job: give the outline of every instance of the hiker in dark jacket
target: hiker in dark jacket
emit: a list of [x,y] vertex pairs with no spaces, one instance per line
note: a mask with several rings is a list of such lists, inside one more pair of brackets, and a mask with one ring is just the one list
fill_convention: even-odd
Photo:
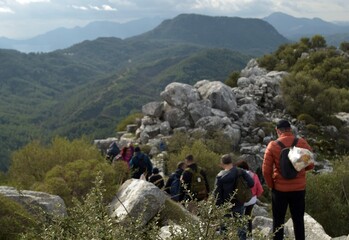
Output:
[[148,174],[149,176],[152,172],[153,167],[151,162],[149,158],[146,154],[142,153],[139,147],[137,147],[136,146],[134,155],[130,161],[131,177],[133,178],[140,179],[141,175],[144,174],[146,178],[147,181],[148,179]]
[[[221,162],[221,167],[224,169],[218,173],[216,177],[215,187],[214,191],[214,195],[216,199],[216,205],[220,206],[224,204],[225,202],[229,201],[234,204],[231,210],[231,213],[227,214],[226,217],[242,217],[244,210],[244,204],[233,198],[234,192],[236,187],[236,180],[238,176],[238,171],[240,171],[248,186],[251,188],[254,186],[254,182],[250,175],[245,171],[234,166],[230,154],[222,155]],[[246,240],[246,230],[240,227],[238,230],[239,240]],[[224,231],[224,225],[221,230]]]
[[155,167],[152,170],[152,174],[149,178],[149,182],[153,183],[155,185],[160,189],[162,189],[164,186],[164,181],[163,177],[159,174],[159,169]]
[[[182,174],[181,179],[182,185],[184,186],[181,190],[184,195],[184,200],[188,200],[190,201],[194,199],[199,201],[207,198],[208,196],[209,190],[209,186],[205,171],[199,167],[195,161],[194,160],[193,155],[188,155],[185,159],[186,167]],[[192,172],[196,172],[199,171],[203,178],[204,184],[205,182],[206,191],[205,195],[207,196],[202,197],[196,196],[199,194],[192,190],[194,189],[191,186],[193,174]]]
[[120,150],[116,142],[114,140],[109,146],[107,150],[106,156],[107,157],[105,158],[111,162],[113,162],[114,158],[120,153]]
[[[166,182],[164,190],[170,195],[173,200],[178,201],[182,201],[183,199],[183,194],[181,194],[180,187],[179,185],[179,192],[173,192],[177,190],[175,188],[174,190],[172,186],[172,192],[171,191],[171,187],[174,181],[177,179],[179,180],[183,172],[186,167],[186,165],[184,161],[182,161],[177,164],[177,169],[171,174]],[[180,185],[180,182],[179,183]]]

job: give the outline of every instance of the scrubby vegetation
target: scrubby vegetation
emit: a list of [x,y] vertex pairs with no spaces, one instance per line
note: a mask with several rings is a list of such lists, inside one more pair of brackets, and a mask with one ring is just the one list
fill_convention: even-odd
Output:
[[5,197],[0,194],[0,239],[19,239],[20,234],[27,232],[31,229],[35,229],[35,227],[38,227],[38,223],[33,216],[32,216],[19,204],[14,201],[9,199],[10,198]]
[[[316,35],[311,38],[302,38],[299,42],[280,46],[278,50],[271,54],[266,55],[258,60],[261,66],[271,70],[287,71],[289,74],[281,83],[282,96],[287,112],[296,118],[305,122],[309,135],[308,137],[312,137],[317,140],[312,143],[317,150],[329,157],[334,157],[348,153],[349,140],[348,127],[343,125],[339,119],[334,116],[339,112],[349,112],[349,56],[344,42],[341,47],[342,51],[326,46],[326,42],[321,35]],[[337,128],[338,134],[334,135],[330,135],[320,126],[332,126]]]
[[347,156],[342,159],[338,159],[334,164],[334,170],[332,173],[320,174],[317,175],[309,174],[307,176],[306,211],[324,227],[326,233],[333,237],[344,235],[348,235],[349,231],[349,224],[348,226],[349,218],[349,174],[349,157]]
[[[0,172],[0,183],[15,186],[21,189],[37,190],[59,195],[64,199],[68,207],[69,216],[65,218],[56,218],[42,225],[34,221],[30,215],[10,200],[0,196],[1,221],[0,228],[0,239],[18,239],[21,233],[25,233],[21,238],[28,239],[159,239],[159,222],[170,206],[144,227],[138,219],[131,219],[124,224],[120,224],[117,219],[110,218],[107,213],[106,204],[117,190],[119,185],[129,177],[128,167],[122,162],[111,165],[103,159],[100,153],[87,138],[78,138],[71,141],[65,138],[56,137],[47,145],[36,140],[13,152],[9,172],[5,174]],[[342,43],[341,48],[342,52],[327,46],[322,36],[315,36],[311,39],[303,38],[299,42],[281,46],[276,52],[259,59],[260,65],[270,70],[283,70],[291,73],[283,81],[281,87],[287,112],[302,122],[310,143],[319,156],[318,160],[331,159],[334,167],[333,174],[315,174],[309,172],[306,198],[307,206],[306,211],[322,225],[327,233],[334,237],[348,234],[349,194],[348,164],[349,130],[334,114],[340,111],[349,112],[349,76],[348,43]],[[229,144],[230,140],[222,133],[212,132],[205,134],[198,132],[190,136],[186,133],[176,133],[168,142],[168,154],[166,161],[169,173],[176,169],[176,164],[184,159],[186,155],[192,154],[201,167],[206,169],[212,190],[215,177],[219,170],[219,159],[222,154],[234,152],[233,146]],[[174,228],[170,228],[171,232],[177,236],[173,239],[206,239],[223,239],[222,235],[216,235],[216,227],[225,222],[231,227],[228,238],[235,238],[237,223],[223,217],[227,206],[217,209],[211,200],[200,204],[199,209],[202,222],[184,221],[180,222],[188,228],[179,232]],[[269,122],[257,123],[270,136],[274,131],[274,125]],[[120,122],[117,129],[123,129],[139,115],[134,114]],[[225,83],[235,87],[239,75],[234,71]],[[87,122],[74,126],[77,132],[89,129]],[[79,115],[81,117],[89,115],[96,110],[92,107]],[[151,73],[157,66],[150,64],[143,68]],[[338,131],[331,133],[323,126],[335,126]],[[116,104],[103,112],[118,110],[123,111]],[[134,106],[131,97],[123,100]],[[261,199],[270,199],[268,190]],[[146,152],[150,151],[150,147],[141,147]],[[256,235],[254,239],[263,239],[263,236]],[[171,75],[172,71],[158,74]],[[33,137],[40,135],[33,130]],[[103,177],[99,176],[98,172],[103,172]],[[92,183],[97,176],[97,182]],[[98,124],[93,127],[99,128]],[[196,75],[192,73],[187,76]]]
[[26,146],[13,154],[13,159],[7,179],[8,183],[20,189],[42,191],[61,196],[67,205],[71,207],[73,198],[80,200],[90,191],[93,181],[99,171],[103,172],[105,186],[107,190],[104,198],[110,200],[120,184],[124,182],[129,176],[128,167],[122,162],[118,162],[112,165],[103,159],[98,149],[94,146],[85,138],[78,139],[71,141],[64,138],[57,137],[48,145],[43,145],[36,141],[30,143]]
[[281,87],[284,100],[288,112],[296,116],[303,114],[308,114],[314,118],[319,119],[320,123],[325,121],[325,119],[333,114],[341,111],[345,112],[349,112],[349,56],[332,47],[326,47],[326,43],[323,37],[319,35],[315,35],[311,39],[305,38],[301,39],[298,43],[289,44],[280,46],[276,52],[259,59],[259,65],[270,70],[288,71],[290,75],[282,81]]

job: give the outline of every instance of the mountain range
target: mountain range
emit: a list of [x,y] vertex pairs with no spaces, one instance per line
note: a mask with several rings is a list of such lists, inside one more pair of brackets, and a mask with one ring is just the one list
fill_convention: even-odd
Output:
[[264,18],[263,19],[272,25],[277,31],[288,39],[298,41],[302,37],[310,37],[317,34],[324,36],[328,44],[331,45],[338,46],[341,42],[345,41],[349,41],[349,24],[343,25],[337,23],[333,23],[325,21],[319,18],[315,18],[311,19],[307,18],[297,18],[280,12],[276,12]]
[[[192,84],[203,79],[225,81],[232,72],[242,70],[250,58],[275,50],[279,45],[289,42],[270,25],[261,19],[249,19],[207,16],[191,14],[183,14],[165,21],[151,31],[126,39],[107,37],[84,41],[67,48],[47,53],[22,53],[15,50],[0,50],[0,169],[6,170],[9,164],[9,157],[12,151],[33,140],[49,141],[53,136],[59,135],[72,139],[85,135],[91,138],[103,138],[114,135],[117,123],[131,113],[140,111],[142,104],[158,99],[160,91],[172,81]],[[251,34],[247,33],[246,28],[251,30]]]
[[143,33],[156,27],[164,19],[155,17],[153,18],[145,18],[124,23],[105,21],[100,21],[92,22],[83,27],[77,27],[69,29],[67,28],[59,28],[37,36],[28,39],[20,40],[9,39],[5,37],[0,37],[0,48],[9,49],[14,49],[19,51],[28,53],[31,52],[49,52],[60,49],[63,49],[86,40],[93,40],[102,37],[115,37],[123,39]]
[[[165,20],[161,18],[153,18],[146,18],[123,23],[111,22],[105,21],[93,22],[83,27],[77,27],[69,29],[65,28],[59,28],[37,36],[28,39],[20,40],[9,39],[5,37],[0,37],[0,48],[7,49],[14,49],[23,52],[50,52],[55,50],[67,48],[73,45],[86,40],[93,40],[99,37],[115,37],[124,39],[136,36],[145,33],[150,37],[157,31],[164,31],[157,28],[162,22],[162,27],[172,27],[165,24],[173,24],[172,18]],[[262,19],[270,24],[283,36],[292,41],[297,41],[302,37],[310,37],[316,34],[323,35],[329,45],[337,46],[344,41],[349,41],[349,23],[337,23],[327,22],[319,18],[299,18],[279,12],[276,12]],[[203,19],[197,14],[194,24],[201,29],[201,33],[200,37],[202,37],[206,27],[211,29],[207,29],[205,38],[210,39],[214,38],[214,34],[207,36],[214,31],[219,32],[223,29],[213,29],[204,22],[200,23]],[[183,32],[170,37],[181,38],[184,40],[187,33]],[[239,42],[244,38],[236,35],[231,45],[234,45]],[[238,29],[245,34],[255,34],[248,28]],[[174,33],[179,29],[172,29]],[[233,18],[221,17],[220,18],[231,19]],[[247,22],[252,20],[245,19]],[[260,31],[264,30],[261,27]]]

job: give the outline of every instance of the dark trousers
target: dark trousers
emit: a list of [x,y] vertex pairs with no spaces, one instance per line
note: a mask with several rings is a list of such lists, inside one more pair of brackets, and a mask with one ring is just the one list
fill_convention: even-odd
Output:
[[273,232],[275,233],[274,240],[282,240],[284,236],[284,232],[283,225],[285,221],[285,217],[288,206],[289,206],[290,211],[293,223],[295,238],[297,240],[304,240],[305,238],[304,220],[305,204],[305,190],[301,191],[285,192],[281,192],[274,189],[272,191],[272,201],[273,223]]
[[252,233],[252,220],[251,215],[252,217],[252,211],[255,204],[251,204],[251,205],[245,207],[244,215],[248,216],[248,232],[250,236]]

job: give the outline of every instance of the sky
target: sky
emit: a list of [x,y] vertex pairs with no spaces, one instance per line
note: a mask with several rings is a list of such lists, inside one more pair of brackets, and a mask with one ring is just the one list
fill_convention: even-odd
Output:
[[121,23],[142,18],[154,17],[158,17],[166,19],[172,18],[182,13],[194,13],[212,16],[222,16],[252,18],[262,18],[267,16],[274,12],[282,12],[297,17],[313,18],[317,17],[329,22],[338,21],[344,21],[349,22],[349,5],[348,0],[0,0],[0,37],[7,37],[13,39],[24,39],[36,36],[60,27],[71,28],[78,26],[82,27],[93,21],[113,21]]

